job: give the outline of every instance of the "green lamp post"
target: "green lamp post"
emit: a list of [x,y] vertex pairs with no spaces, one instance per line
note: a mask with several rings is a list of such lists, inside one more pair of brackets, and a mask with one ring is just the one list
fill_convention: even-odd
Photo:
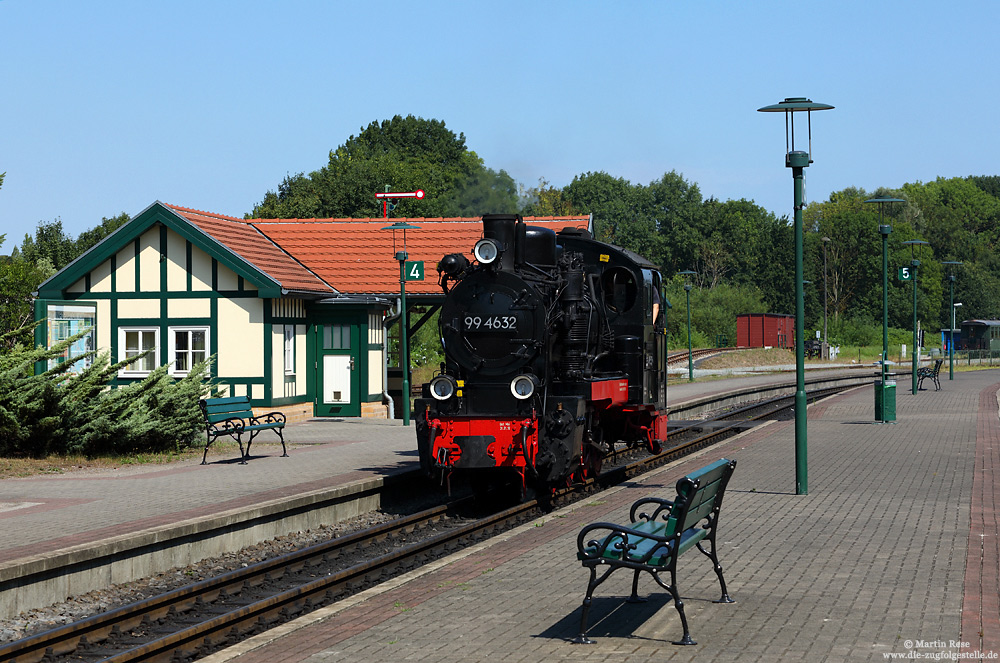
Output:
[[911,393],[916,396],[918,389],[918,380],[917,373],[919,365],[919,355],[917,325],[917,283],[918,269],[920,261],[914,257],[914,247],[918,245],[929,245],[929,242],[918,240],[909,240],[901,243],[904,245],[909,245],[911,249],[911,259],[910,266],[912,270],[910,274],[910,279],[912,280],[913,302],[913,343]]
[[392,230],[394,239],[396,230],[403,230],[403,249],[394,253],[394,258],[399,262],[400,302],[400,365],[402,373],[402,390],[401,399],[402,403],[403,425],[408,426],[410,422],[410,395],[409,372],[409,360],[407,339],[408,329],[406,295],[405,285],[406,279],[405,265],[408,255],[406,249],[406,229],[419,229],[419,227],[401,220],[388,226],[381,228],[381,230]]
[[891,226],[884,224],[884,205],[899,202],[905,202],[905,200],[882,195],[865,201],[865,203],[871,203],[878,204],[879,214],[879,231],[882,242],[882,286],[883,308],[883,340],[881,360],[881,371],[880,387],[884,392],[878,395],[876,416],[878,421],[885,422],[895,420],[894,402],[895,396],[893,386],[893,406],[891,416],[887,415],[886,408],[888,399],[887,386],[888,338],[888,256],[887,245],[888,237],[891,232]]
[[[811,111],[834,109],[831,105],[813,102],[804,97],[793,97],[774,105],[758,108],[758,112],[783,112],[785,116],[786,140],[786,151],[785,166],[792,169],[794,196],[795,272],[796,309],[795,342],[796,364],[795,427],[796,494],[808,494],[807,463],[807,401],[804,376],[804,324],[805,320],[802,210],[804,206],[804,168],[814,161],[811,157]],[[808,135],[808,152],[795,149],[794,116],[796,112],[806,112]]]
[[[687,307],[687,326],[688,348],[688,354],[689,382],[693,382],[693,357],[691,333],[691,322],[690,293],[692,286],[690,283],[685,283],[684,288],[686,293]],[[691,270],[685,270],[677,273],[679,275],[689,276],[697,274]]]
[[[949,330],[949,380],[954,380],[954,333],[956,321],[955,318],[955,311],[956,305],[954,301],[954,290],[955,276],[952,272],[948,277],[950,289],[950,298],[951,326]],[[956,266],[964,264],[960,261],[942,261],[941,265],[949,265],[952,269]],[[961,306],[960,302],[957,306]]]

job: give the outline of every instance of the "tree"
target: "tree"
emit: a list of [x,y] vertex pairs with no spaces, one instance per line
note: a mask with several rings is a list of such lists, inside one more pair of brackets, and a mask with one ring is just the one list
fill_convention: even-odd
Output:
[[88,230],[81,232],[73,242],[73,259],[78,257],[97,244],[120,227],[124,225],[130,221],[130,217],[127,212],[122,212],[118,216],[112,217],[103,217],[100,224]]
[[74,240],[64,232],[61,221],[57,219],[51,222],[38,222],[34,236],[25,233],[24,239],[20,247],[20,257],[32,264],[37,264],[40,259],[48,259],[57,271],[73,260],[74,256]]
[[693,268],[701,253],[705,241],[711,234],[706,227],[701,193],[697,185],[688,182],[674,170],[648,185],[651,209],[662,248],[661,265],[666,272],[671,273]]
[[536,187],[526,189],[522,188],[520,192],[522,214],[526,216],[567,216],[582,213],[571,205],[570,201],[566,199],[563,193],[563,189],[556,189],[543,177],[540,178]]
[[327,165],[307,176],[302,174],[286,177],[276,192],[269,192],[247,217],[276,218],[378,217],[383,213],[374,195],[388,187],[395,191],[423,190],[427,196],[422,200],[400,200],[393,216],[455,216],[496,212],[515,212],[517,205],[516,184],[507,173],[486,168],[478,155],[467,149],[464,135],[448,131],[443,121],[397,116],[389,120],[371,123],[336,149],[330,151]]
[[661,238],[657,234],[657,224],[648,189],[639,185],[634,185],[623,178],[615,178],[605,172],[587,173],[578,176],[564,189],[562,196],[577,213],[593,213],[596,239],[630,250],[659,265],[662,258]]
[[[99,225],[82,233],[75,239],[65,234],[60,220],[39,223],[33,236],[26,234],[20,250],[15,247],[10,256],[0,256],[0,333],[5,335],[0,347],[9,350],[19,343],[30,348],[34,341],[31,330],[24,327],[33,319],[33,294],[41,283],[129,220],[129,216],[124,213],[112,218],[105,217]],[[0,236],[0,246],[4,237]]]

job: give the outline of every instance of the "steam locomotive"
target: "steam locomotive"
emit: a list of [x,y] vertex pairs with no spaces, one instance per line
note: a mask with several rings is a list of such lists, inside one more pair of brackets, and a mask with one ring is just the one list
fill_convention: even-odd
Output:
[[655,266],[633,252],[594,240],[588,231],[569,227],[559,231],[526,225],[518,215],[484,215],[483,236],[473,248],[474,264],[461,253],[447,255],[438,263],[439,282],[446,294],[439,316],[439,331],[446,359],[439,373],[424,385],[414,408],[419,457],[424,471],[450,481],[453,471],[467,472],[474,483],[505,472],[519,479],[521,487],[549,488],[580,481],[599,472],[604,458],[619,444],[647,447],[657,453],[667,436],[665,353],[667,340],[661,324],[660,275]]

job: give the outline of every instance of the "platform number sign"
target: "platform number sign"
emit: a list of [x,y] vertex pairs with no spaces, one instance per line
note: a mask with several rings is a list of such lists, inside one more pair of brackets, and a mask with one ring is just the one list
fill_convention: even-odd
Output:
[[911,281],[913,278],[913,273],[912,268],[908,266],[904,266],[899,268],[898,273],[898,277],[900,281]]
[[407,261],[405,264],[405,281],[424,281],[424,261]]

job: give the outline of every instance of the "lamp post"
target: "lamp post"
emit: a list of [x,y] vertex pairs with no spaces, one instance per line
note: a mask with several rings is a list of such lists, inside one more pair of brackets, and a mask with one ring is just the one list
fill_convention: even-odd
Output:
[[914,256],[914,247],[918,245],[929,245],[929,242],[918,240],[910,240],[902,242],[902,244],[911,246],[911,260],[910,265],[912,269],[911,275],[913,296],[913,341],[911,393],[916,396],[918,388],[918,380],[917,375],[919,360],[918,335],[917,332],[917,283],[918,269],[920,262]]
[[[804,376],[804,289],[802,209],[804,208],[803,191],[804,169],[813,161],[811,157],[811,111],[834,109],[831,105],[813,102],[806,97],[787,98],[780,103],[758,109],[759,112],[781,112],[785,113],[786,145],[785,166],[792,169],[794,188],[794,203],[795,267],[796,315],[795,340],[796,364],[795,429],[796,494],[808,494],[807,463],[807,401]],[[794,116],[796,112],[805,112],[807,117],[808,137],[808,153],[795,149]]]
[[[865,203],[877,203],[879,211],[879,231],[882,242],[882,285],[883,307],[883,341],[881,361],[881,387],[883,391],[878,400],[879,406],[877,414],[878,421],[887,422],[886,407],[887,396],[886,389],[887,365],[888,357],[888,258],[887,243],[888,237],[891,232],[891,226],[884,224],[884,205],[888,203],[905,202],[905,200],[882,195],[865,201]],[[894,406],[891,420],[895,419]],[[895,398],[894,386],[892,399]]]
[[[686,293],[687,307],[687,320],[688,356],[689,382],[693,382],[693,357],[691,333],[691,323],[690,292],[693,286],[689,283],[685,283],[684,288]],[[678,271],[678,275],[691,276],[697,273],[691,270]]]
[[828,299],[827,276],[827,244],[833,240],[825,235],[822,239],[823,245],[823,267],[824,289],[824,301],[823,299],[824,313],[823,336],[824,360],[829,358],[827,327],[827,307]]
[[[949,380],[954,380],[954,374],[953,361],[954,349],[955,311],[955,306],[961,306],[962,303],[954,304],[954,290],[955,276],[952,272],[948,277],[950,289],[951,326],[949,330]],[[964,264],[959,261],[942,261],[941,265],[948,265],[952,267]]]
[[[951,305],[951,343],[948,344],[948,364],[949,380],[955,380],[955,312],[958,307],[962,305],[962,302],[956,302]],[[962,337],[961,333],[958,334],[959,338]],[[952,299],[954,299],[955,295],[952,295]]]
[[[408,256],[406,249],[406,229],[418,229],[420,227],[400,221],[380,229],[393,231],[394,258],[399,262],[400,278],[400,365],[402,373],[401,395],[403,419],[403,424],[408,426],[410,421],[410,405],[409,362],[407,339],[408,327],[405,285],[406,277],[406,260]],[[385,185],[385,192],[375,194],[376,198],[382,200],[386,223],[389,219],[389,213],[395,206],[390,200],[409,198],[420,200],[425,197],[425,192],[419,189],[411,192],[389,192],[389,185]],[[403,251],[395,252],[395,230],[402,230]]]
[[380,229],[383,230],[392,230],[395,245],[395,230],[403,230],[403,251],[394,252],[394,257],[399,263],[400,301],[400,365],[402,373],[401,396],[403,420],[403,425],[410,425],[410,405],[409,364],[407,336],[408,330],[405,282],[406,278],[405,263],[408,256],[406,249],[406,229],[419,229],[419,226],[409,224],[404,221],[400,221]]

